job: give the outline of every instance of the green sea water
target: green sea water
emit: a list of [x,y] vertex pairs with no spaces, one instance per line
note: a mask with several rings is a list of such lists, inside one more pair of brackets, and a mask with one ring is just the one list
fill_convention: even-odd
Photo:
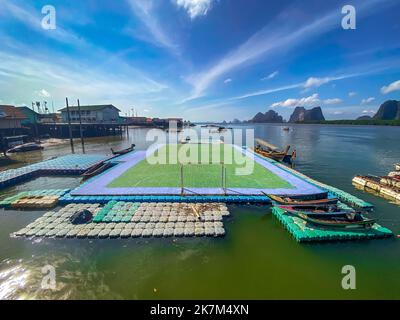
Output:
[[[190,239],[69,240],[48,239],[34,240],[9,238],[9,234],[23,227],[44,213],[39,212],[0,210],[0,298],[7,299],[190,299],[312,299],[400,299],[400,240],[395,237],[391,239],[354,242],[311,244],[298,244],[272,215],[269,207],[229,205],[232,215],[225,221],[227,236],[219,239],[194,238]],[[256,125],[255,136],[266,139],[279,146],[289,144],[296,147],[298,155],[297,169],[313,178],[345,190],[374,204],[377,209],[370,215],[396,234],[400,234],[400,207],[385,200],[354,189],[350,181],[355,174],[385,175],[400,158],[400,128],[352,126],[293,125],[288,133],[277,125]],[[127,146],[134,142],[140,150],[147,146],[144,140],[147,129],[131,129],[129,138],[100,138],[87,141],[87,152],[109,152],[110,147],[118,148]],[[79,185],[79,178],[54,177],[38,179],[1,192],[2,197],[24,190],[51,188],[72,188]],[[70,152],[67,144],[19,156],[20,161],[33,162]],[[356,270],[356,290],[343,290],[341,286],[342,277],[341,270],[344,265],[353,265]],[[42,268],[47,265],[55,266],[56,273],[56,290],[41,289],[42,276]]]

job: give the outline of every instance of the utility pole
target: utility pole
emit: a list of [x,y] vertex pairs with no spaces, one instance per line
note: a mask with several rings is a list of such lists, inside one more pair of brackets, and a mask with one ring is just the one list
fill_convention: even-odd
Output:
[[67,117],[68,122],[69,134],[71,149],[71,150],[74,155],[74,147],[72,133],[71,122],[69,106],[68,102],[68,98],[66,98]]
[[79,124],[80,134],[82,149],[83,153],[85,153],[85,148],[83,135],[82,124],[81,113],[80,102],[78,98],[77,100],[78,109],[79,117]]
[[38,138],[39,137],[38,126],[37,122],[38,120],[38,116],[36,116],[35,108],[35,104],[36,103],[32,102],[32,109],[34,113],[33,114],[34,128],[34,132],[35,138]]

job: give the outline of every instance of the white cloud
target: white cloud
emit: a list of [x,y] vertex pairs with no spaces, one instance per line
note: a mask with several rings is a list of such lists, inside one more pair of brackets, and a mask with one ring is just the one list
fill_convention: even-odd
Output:
[[373,110],[363,110],[362,113],[365,114],[369,114],[367,113],[373,114],[377,111]]
[[320,86],[329,82],[335,79],[333,78],[327,77],[323,78],[309,77],[304,84],[304,88],[320,87]]
[[197,17],[197,16],[206,15],[212,6],[213,0],[173,0],[179,8],[180,7],[181,7],[185,9],[192,20],[193,19]]
[[251,92],[243,95],[230,98],[229,100],[238,100],[245,99],[251,97],[269,94],[272,93],[294,89],[301,87],[304,84],[300,83],[299,84],[295,84],[291,85],[283,86],[275,88],[262,90]]
[[375,99],[375,97],[368,97],[370,98],[362,99],[361,104],[364,105],[368,104],[374,101]]
[[399,91],[400,89],[400,80],[396,80],[398,81],[393,82],[387,86],[383,86],[381,89],[381,93],[383,94],[387,94],[394,91]]
[[323,103],[326,105],[331,105],[338,104],[344,102],[341,99],[337,98],[333,98],[329,99],[323,100]]
[[357,92],[351,91],[353,92],[349,92],[348,95],[349,97],[353,97],[357,95]]
[[313,22],[302,25],[298,25],[294,18],[291,25],[286,24],[282,25],[283,18],[287,22],[287,17],[282,16],[276,21],[272,21],[250,37],[250,38],[235,49],[230,52],[208,69],[188,77],[188,81],[193,85],[193,91],[186,101],[201,97],[211,84],[217,79],[224,74],[245,64],[252,64],[260,58],[275,52],[283,47],[287,50],[317,34],[323,33],[336,25],[336,13],[321,18]]
[[226,84],[232,82],[232,79],[230,78],[228,78],[224,80],[225,85]]
[[[165,32],[161,26],[154,12],[155,5],[153,0],[127,0],[130,7],[132,11],[138,19],[140,19],[145,26],[152,37],[151,39],[143,37],[143,35],[138,36],[136,32],[136,36],[144,40],[152,43],[156,45],[170,49],[174,51],[178,48],[177,47],[170,38]],[[127,29],[128,32],[131,33],[131,29]]]
[[269,80],[275,78],[279,73],[279,71],[275,71],[273,72],[267,76],[262,78],[261,80],[263,81],[265,80]]
[[37,95],[40,97],[44,98],[48,98],[51,97],[51,94],[47,91],[44,89],[40,89],[42,90],[37,91]]
[[320,78],[316,77],[309,77],[306,81],[303,86],[305,88],[304,92],[312,88],[316,88],[333,81],[343,80],[344,79],[361,76],[368,73],[351,73],[349,74],[344,74],[337,76],[324,77]]
[[327,105],[331,105],[341,103],[342,101],[341,99],[337,98],[335,98],[323,100],[320,99],[318,94],[316,93],[310,96],[297,99],[295,98],[291,98],[283,101],[277,102],[272,104],[271,107],[295,107],[300,106],[307,107],[314,106],[318,105],[322,103]]
[[[356,73],[350,74],[343,74],[339,76],[331,77],[320,78],[312,77],[308,78],[305,82],[289,85],[279,87],[270,89],[261,90],[253,92],[230,98],[229,100],[236,100],[243,99],[256,96],[264,95],[277,92],[294,89],[301,88],[309,87],[302,91],[304,92],[307,91],[314,86],[322,85],[322,83],[326,83],[330,81],[335,81],[355,77],[361,76],[364,74]],[[326,104],[329,104],[329,98]]]
[[[98,103],[111,102],[117,104],[119,100],[124,106],[134,100],[139,100],[165,90],[167,86],[147,77],[140,72],[129,66],[116,62],[104,69],[100,67],[96,68],[81,64],[76,61],[63,57],[59,59],[51,58],[44,60],[41,55],[36,56],[33,54],[28,57],[24,54],[18,55],[0,52],[0,57],[2,72],[0,76],[0,96],[9,101],[16,97],[21,100],[30,100],[34,98],[29,92],[46,99],[50,93],[56,104],[63,103],[66,95],[72,99],[81,98],[81,103]],[[110,75],[109,68],[114,69],[114,73]],[[46,89],[36,90],[39,86]]]
[[304,97],[299,99],[295,99],[291,98],[283,101],[277,102],[272,104],[271,107],[287,107],[308,106],[314,106],[320,103],[321,101],[319,98],[317,93],[314,94],[308,97]]
[[29,27],[30,29],[40,33],[45,36],[51,38],[55,40],[63,43],[76,45],[77,44],[82,46],[84,45],[88,45],[85,40],[77,35],[71,31],[65,29],[58,24],[56,29],[49,31],[44,30],[41,26],[41,20],[43,17],[39,11],[32,7],[26,4],[19,6],[13,2],[4,0],[0,0],[0,4],[2,8],[2,12],[12,16],[15,19]]
[[[310,18],[302,21],[290,16],[290,11],[286,10],[275,19],[270,22],[240,45],[228,53],[207,69],[191,75],[187,77],[187,81],[194,87],[191,93],[184,101],[192,100],[202,97],[210,86],[219,78],[226,73],[243,66],[247,66],[258,62],[260,58],[265,58],[269,55],[276,54],[283,50],[286,52],[308,41],[337,27],[337,22],[340,17],[336,9],[322,17]],[[376,7],[378,0],[366,0],[358,5],[357,10],[358,17],[368,12],[371,7]]]

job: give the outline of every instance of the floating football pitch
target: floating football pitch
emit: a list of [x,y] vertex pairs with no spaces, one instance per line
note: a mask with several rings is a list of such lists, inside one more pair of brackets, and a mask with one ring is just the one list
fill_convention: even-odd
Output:
[[[172,145],[164,146],[159,149],[148,158],[140,162],[131,168],[111,182],[108,187],[112,188],[121,187],[180,187],[182,183],[184,187],[193,188],[222,188],[225,186],[228,188],[292,188],[290,184],[277,175],[273,173],[229,145],[221,144],[200,144],[196,145],[185,144],[183,145]],[[163,162],[167,164],[161,164],[156,162]],[[242,175],[239,170],[243,170]]]
[[183,186],[184,194],[201,195],[223,194],[240,195],[260,195],[264,193],[281,194],[315,194],[323,192],[319,188],[297,177],[272,163],[255,155],[251,152],[237,146],[224,144],[179,144],[177,145],[159,145],[150,152],[142,151],[133,152],[117,159],[117,165],[71,192],[72,195],[181,195]]

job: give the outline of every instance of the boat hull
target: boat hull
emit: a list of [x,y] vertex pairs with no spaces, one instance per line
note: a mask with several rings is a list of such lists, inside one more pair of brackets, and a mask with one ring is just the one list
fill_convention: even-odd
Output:
[[270,199],[282,205],[292,205],[301,206],[318,205],[322,205],[324,204],[329,205],[333,205],[337,203],[339,199],[335,198],[328,199],[310,200],[297,200],[288,198],[286,198],[291,200],[286,200],[285,201],[286,197],[284,198],[279,196],[271,195],[267,195]]
[[375,220],[371,219],[363,219],[359,221],[343,220],[336,219],[334,218],[330,220],[318,219],[304,215],[300,214],[299,217],[301,218],[305,221],[312,224],[325,227],[334,228],[344,228],[348,229],[357,228],[368,228],[372,227],[375,222]]

